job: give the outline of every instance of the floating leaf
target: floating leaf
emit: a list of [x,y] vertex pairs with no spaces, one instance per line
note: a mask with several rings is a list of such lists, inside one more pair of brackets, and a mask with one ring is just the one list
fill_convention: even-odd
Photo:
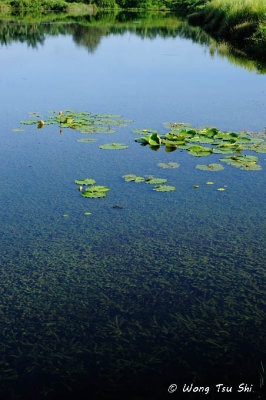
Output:
[[149,129],[133,129],[132,132],[136,134],[145,135],[154,134],[158,134],[158,131],[157,130]]
[[88,216],[86,215],[92,215],[92,213],[88,212],[84,212],[84,215]]
[[154,133],[150,135],[149,140],[149,144],[152,146],[160,146],[161,142],[161,138],[160,137],[157,133]]
[[108,144],[100,145],[99,147],[100,149],[115,150],[121,150],[126,149],[129,147],[122,143],[106,143]]
[[123,177],[127,183],[128,182],[133,181],[137,183],[144,182],[145,180],[146,179],[140,176],[138,176],[134,174],[126,174],[128,175],[124,175]]
[[175,149],[180,145],[184,144],[184,142],[180,142],[167,140],[164,140],[163,143],[164,143],[166,147],[171,148],[175,148]]
[[90,178],[86,178],[85,180],[75,180],[75,183],[79,185],[92,185],[96,183],[96,181],[95,180]]
[[262,170],[262,167],[260,165],[252,163],[253,164],[246,164],[242,166],[241,165],[241,170]]
[[205,165],[196,165],[196,168],[201,170],[208,171],[219,171],[224,169],[224,168],[221,164],[215,163],[211,164]]
[[165,168],[177,168],[181,165],[175,162],[169,162],[167,163],[160,163],[156,164],[160,167]]
[[21,132],[25,130],[20,128],[16,128],[11,130],[14,132]]
[[158,185],[160,186],[156,186],[153,190],[161,192],[167,192],[176,190],[176,187],[167,185]]
[[195,152],[189,151],[189,155],[190,154],[196,157],[207,156],[211,154],[212,154],[212,152],[206,151]]
[[148,179],[146,182],[146,183],[151,184],[159,184],[166,183],[167,181],[167,179],[163,178],[150,178],[152,179]]
[[86,192],[105,192],[110,190],[110,189],[104,186],[96,185],[92,186],[91,186],[85,189]]
[[94,142],[97,140],[95,139],[78,139],[77,142],[88,143]]
[[82,195],[83,197],[90,198],[102,198],[106,197],[106,192],[83,192]]
[[37,123],[39,121],[34,120],[31,120],[27,121],[20,121],[21,124],[28,125],[32,125]]
[[219,188],[216,190],[221,191],[225,191],[225,188]]
[[135,142],[137,142],[143,144],[148,144],[149,142],[150,137],[148,136],[144,136],[140,138],[135,138]]
[[213,182],[210,181],[206,182],[206,184],[211,185],[215,183]]
[[192,137],[194,138],[189,139],[189,142],[207,143],[213,144],[212,143],[215,141],[211,138],[196,136]]

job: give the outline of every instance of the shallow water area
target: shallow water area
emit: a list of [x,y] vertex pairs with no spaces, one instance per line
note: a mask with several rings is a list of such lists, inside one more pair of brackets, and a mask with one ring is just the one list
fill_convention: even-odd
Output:
[[[195,165],[219,162],[220,154],[197,158],[182,149],[167,153],[163,145],[155,151],[134,141],[137,136],[131,129],[155,129],[161,134],[168,132],[163,122],[189,122],[194,127],[215,126],[223,131],[243,131],[263,132],[265,124],[265,76],[254,61],[234,58],[211,52],[212,40],[172,14],[128,15],[126,20],[112,15],[93,16],[50,24],[46,22],[0,21],[0,85],[4,100],[1,107],[0,244],[0,302],[1,350],[0,365],[2,385],[0,399],[19,399],[92,398],[167,399],[170,384],[177,383],[177,390],[171,396],[193,398],[202,394],[181,392],[184,384],[210,386],[209,398],[217,398],[216,384],[223,382],[241,397],[259,399],[261,366],[265,366],[265,153],[258,153],[261,171],[246,171],[227,165],[218,172],[197,170]],[[39,120],[65,109],[122,115],[121,119],[133,119],[127,126],[114,127],[115,133],[84,133],[56,124],[42,126],[20,124],[21,120],[34,119],[33,111],[40,113]],[[165,179],[177,189],[171,192],[155,192],[151,184],[127,182],[121,177],[126,174],[149,175]],[[105,198],[94,199],[82,197],[74,180],[89,178],[110,189]],[[128,149],[110,151],[98,147],[107,143],[124,143]],[[249,393],[237,393],[237,386],[243,382],[253,388]],[[177,169],[162,169],[157,163],[180,163]],[[80,139],[95,139],[95,142],[79,142]]]

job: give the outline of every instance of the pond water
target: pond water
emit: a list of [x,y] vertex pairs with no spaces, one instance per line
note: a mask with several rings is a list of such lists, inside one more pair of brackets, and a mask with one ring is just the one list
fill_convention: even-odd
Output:
[[[56,399],[63,394],[65,398],[118,399],[169,399],[169,384],[178,384],[172,398],[217,397],[217,384],[228,385],[236,395],[238,384],[248,384],[246,392],[238,392],[240,398],[259,398],[260,378],[265,366],[265,153],[255,153],[263,170],[245,171],[226,164],[224,170],[216,172],[196,169],[196,165],[219,161],[220,154],[197,158],[184,151],[165,152],[165,146],[156,151],[136,143],[132,129],[154,129],[166,134],[165,122],[189,122],[194,127],[215,126],[222,131],[263,131],[265,124],[265,105],[266,79],[255,61],[234,57],[221,52],[207,36],[173,15],[135,16],[125,21],[87,17],[80,21],[38,22],[1,21],[0,26],[1,147],[0,206],[0,294],[1,354],[0,361],[1,399]],[[46,117],[49,111],[67,109],[120,115],[133,121],[111,133],[86,134],[54,124],[37,129],[36,125],[21,125],[19,121],[31,119],[29,112],[35,111]],[[97,183],[111,188],[105,199],[83,198],[74,180],[94,177]],[[168,184],[177,187],[173,192],[155,192],[152,185],[123,181],[124,174],[149,175],[168,179]],[[129,149],[118,151],[101,150],[98,146],[111,142],[125,143]],[[205,387],[205,392],[183,392],[184,383]],[[178,169],[161,169],[159,162],[178,162]],[[97,139],[93,143],[77,142],[88,138]]]

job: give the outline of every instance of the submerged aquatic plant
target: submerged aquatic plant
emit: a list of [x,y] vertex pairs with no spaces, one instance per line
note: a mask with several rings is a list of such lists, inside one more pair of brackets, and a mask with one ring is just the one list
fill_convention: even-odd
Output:
[[169,162],[167,163],[159,163],[157,164],[159,167],[168,169],[173,168],[171,169],[177,168],[181,165],[175,162]]

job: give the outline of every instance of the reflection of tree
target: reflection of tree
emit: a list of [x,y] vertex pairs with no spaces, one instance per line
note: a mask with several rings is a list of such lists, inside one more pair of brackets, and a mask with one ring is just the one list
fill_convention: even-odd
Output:
[[77,16],[73,16],[61,14],[60,18],[54,15],[42,16],[37,19],[37,23],[35,18],[24,18],[23,22],[17,22],[14,16],[12,22],[4,21],[0,21],[0,44],[8,45],[14,41],[25,42],[31,47],[35,47],[39,44],[43,44],[46,35],[72,35],[73,39],[77,45],[86,47],[91,54],[96,50],[102,38],[110,34],[119,35],[124,35],[127,31],[143,38],[153,39],[159,36],[163,38],[172,37],[172,38],[179,37],[186,38],[198,43],[209,46],[211,55],[215,53],[228,58],[230,62],[237,64],[249,69],[256,69],[260,72],[265,72],[265,66],[257,60],[250,59],[244,54],[238,52],[230,46],[223,46],[221,51],[221,45],[217,44],[209,35],[198,27],[191,26],[183,19],[170,13],[152,13],[136,12],[132,13],[115,11],[110,13],[100,13],[93,15]]
[[78,25],[74,27],[72,31],[73,39],[77,45],[86,47],[87,48],[89,52],[93,53],[96,49],[100,43],[102,37],[107,35],[108,33],[108,29],[103,27],[91,26],[86,26]]

